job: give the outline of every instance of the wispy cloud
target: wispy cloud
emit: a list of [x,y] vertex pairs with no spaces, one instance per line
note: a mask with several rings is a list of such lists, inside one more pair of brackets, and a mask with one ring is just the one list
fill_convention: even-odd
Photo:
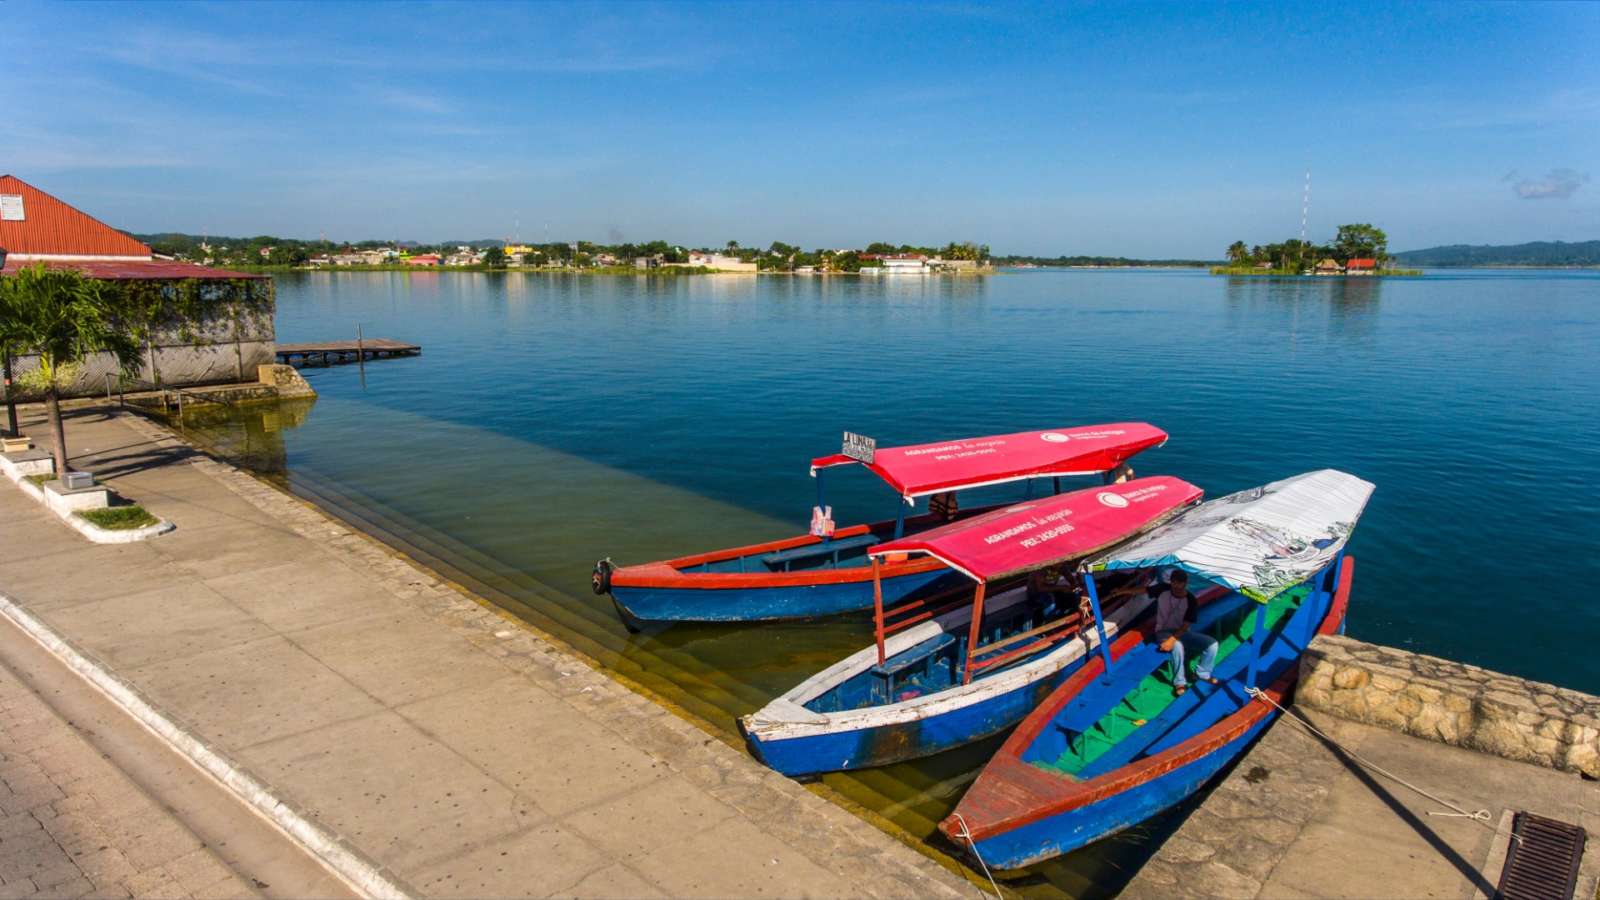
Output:
[[1542,178],[1521,178],[1516,170],[1509,172],[1501,181],[1511,182],[1514,193],[1521,199],[1566,199],[1574,195],[1581,186],[1590,180],[1589,174],[1570,168],[1557,168],[1551,170]]
[[385,106],[410,112],[439,115],[452,111],[452,105],[442,98],[421,92],[391,88],[379,88],[372,91],[372,100]]

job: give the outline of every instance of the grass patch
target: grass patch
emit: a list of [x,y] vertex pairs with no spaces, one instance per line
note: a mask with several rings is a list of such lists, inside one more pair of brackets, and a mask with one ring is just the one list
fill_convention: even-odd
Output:
[[139,505],[130,505],[78,511],[77,514],[100,528],[111,530],[130,530],[158,524],[159,520]]
[[36,474],[24,476],[25,480],[40,488],[47,482],[55,479],[54,474]]

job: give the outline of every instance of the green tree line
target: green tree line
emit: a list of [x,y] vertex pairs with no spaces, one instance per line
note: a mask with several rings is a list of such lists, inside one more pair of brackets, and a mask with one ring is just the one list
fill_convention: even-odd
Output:
[[1233,242],[1227,249],[1226,256],[1231,265],[1269,267],[1276,270],[1303,271],[1311,269],[1322,260],[1331,259],[1343,265],[1351,259],[1364,258],[1376,259],[1378,268],[1386,267],[1391,259],[1387,249],[1387,235],[1383,230],[1366,223],[1340,225],[1332,242],[1322,244],[1296,239],[1262,245],[1248,245],[1242,240]]

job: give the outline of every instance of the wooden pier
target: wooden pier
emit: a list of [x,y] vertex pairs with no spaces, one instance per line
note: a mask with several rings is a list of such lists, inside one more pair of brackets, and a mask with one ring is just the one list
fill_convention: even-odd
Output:
[[420,355],[422,348],[418,345],[382,338],[359,340],[290,344],[279,344],[276,348],[276,356],[279,362],[294,365],[319,365],[326,366],[381,358]]

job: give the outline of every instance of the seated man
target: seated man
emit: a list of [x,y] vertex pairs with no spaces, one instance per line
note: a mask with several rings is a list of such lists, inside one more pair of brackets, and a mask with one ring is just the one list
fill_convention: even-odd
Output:
[[1195,677],[1200,681],[1214,685],[1220,683],[1212,675],[1218,648],[1217,641],[1207,635],[1189,630],[1197,615],[1196,600],[1187,589],[1188,575],[1183,570],[1174,568],[1169,577],[1168,588],[1158,596],[1155,624],[1155,633],[1160,651],[1170,653],[1173,670],[1173,696],[1182,696],[1188,689],[1186,669],[1186,651],[1200,653]]

